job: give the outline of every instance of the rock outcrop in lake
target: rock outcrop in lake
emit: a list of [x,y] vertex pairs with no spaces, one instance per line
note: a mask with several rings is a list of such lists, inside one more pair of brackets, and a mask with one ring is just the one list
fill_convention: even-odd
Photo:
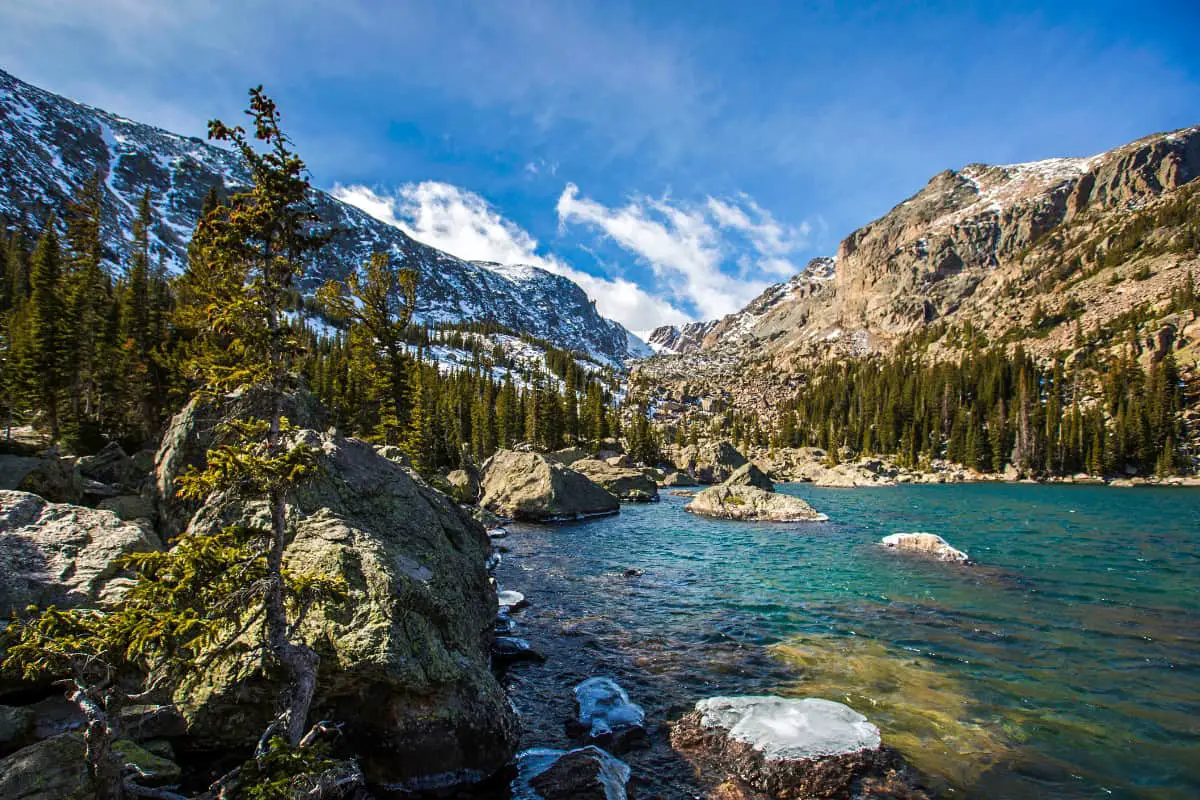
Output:
[[685,506],[685,510],[698,515],[722,519],[749,521],[791,522],[806,521],[822,521],[828,518],[813,509],[809,504],[798,498],[766,491],[753,486],[737,485],[719,485],[703,490],[689,503]]
[[14,609],[22,610],[27,606],[90,607],[117,597],[125,578],[120,561],[125,555],[157,549],[159,544],[153,532],[137,524],[122,521],[115,513],[67,504],[50,503],[35,494],[0,490],[0,598],[0,616]]
[[[290,494],[287,512],[296,533],[285,554],[285,568],[344,579],[349,595],[342,601],[317,602],[308,612],[299,631],[321,657],[312,717],[343,721],[345,738],[372,784],[392,788],[480,779],[500,769],[515,752],[516,718],[490,667],[489,653],[497,599],[484,567],[491,545],[483,528],[449,498],[435,491],[361,441],[301,430],[296,436],[317,452],[318,476]],[[244,656],[219,661],[175,688],[174,699],[187,721],[190,744],[197,749],[244,751],[252,746],[273,714],[281,686],[277,675],[264,673],[261,659]],[[211,498],[192,518],[188,532],[200,533],[263,516],[264,505]],[[194,441],[196,435],[180,429],[179,441]]]
[[711,697],[697,703],[694,710],[675,723],[671,731],[672,746],[705,769],[780,800],[848,797],[857,779],[885,767],[892,758],[882,746],[879,729],[864,716],[843,704],[821,699],[794,699],[770,696]]
[[935,534],[922,532],[892,534],[883,538],[881,544],[886,547],[940,561],[968,564],[973,562],[967,554],[953,547],[940,536]]
[[775,492],[775,487],[771,479],[752,462],[747,462],[732,473],[723,483],[728,486],[752,486],[768,492]]
[[581,459],[573,462],[570,468],[586,477],[623,501],[640,502],[650,502],[658,499],[657,483],[640,470],[623,466],[615,466],[607,461],[596,459]]
[[482,469],[480,506],[498,514],[521,520],[539,522],[569,520],[619,512],[619,501],[615,496],[583,475],[537,453],[500,450],[487,460]]
[[579,684],[574,691],[577,713],[572,727],[579,734],[613,752],[622,752],[635,742],[645,738],[645,712],[642,707],[632,702],[624,689],[614,680],[604,677],[593,677]]

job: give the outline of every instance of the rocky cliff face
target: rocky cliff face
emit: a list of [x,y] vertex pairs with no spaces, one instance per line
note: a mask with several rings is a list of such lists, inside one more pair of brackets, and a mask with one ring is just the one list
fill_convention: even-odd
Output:
[[[662,353],[637,365],[634,382],[657,397],[733,396],[736,405],[769,415],[777,402],[795,392],[795,376],[816,361],[886,351],[902,338],[939,321],[947,326],[930,344],[938,352],[953,352],[951,331],[969,328],[988,342],[1020,343],[1043,356],[1069,348],[1076,325],[1090,330],[1144,304],[1164,308],[1172,290],[1200,274],[1195,224],[1200,208],[1200,126],[1150,136],[1090,158],[1062,158],[1005,166],[975,164],[938,174],[916,194],[843,240],[834,259],[817,260],[789,282],[771,288],[741,311],[717,321],[695,324],[682,331],[659,329],[652,338]],[[1162,318],[1144,323],[1144,336],[1156,339],[1162,327],[1175,348],[1184,348],[1183,367],[1195,360],[1196,322]]]
[[[106,261],[114,269],[122,269],[139,201],[146,190],[150,191],[156,220],[151,233],[152,250],[171,271],[181,270],[203,198],[214,185],[229,189],[247,184],[248,176],[235,156],[198,138],[181,136],[86,106],[34,87],[0,70],[0,217],[40,224],[50,212],[60,215],[85,183],[99,174],[104,206],[103,229]],[[647,353],[643,343],[617,323],[601,317],[582,289],[569,279],[538,268],[464,261],[420,242],[319,190],[312,195],[320,216],[333,232],[332,241],[308,267],[302,286],[311,292],[328,279],[341,278],[375,252],[386,252],[421,275],[417,318],[434,323],[490,319],[508,327],[611,362]]]

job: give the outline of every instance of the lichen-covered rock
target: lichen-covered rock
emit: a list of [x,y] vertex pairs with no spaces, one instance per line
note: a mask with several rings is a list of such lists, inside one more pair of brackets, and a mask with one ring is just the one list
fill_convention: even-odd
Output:
[[824,521],[828,517],[817,512],[805,501],[787,495],[768,492],[753,486],[737,486],[721,485],[702,490],[684,509],[695,514],[722,519],[746,521],[795,522],[802,521]]
[[770,696],[713,697],[697,702],[695,709],[673,725],[671,733],[672,746],[705,769],[742,781],[754,789],[778,800],[849,797],[851,785],[860,777],[887,767],[894,758],[882,747],[880,731],[862,715],[843,704],[816,698],[794,699]]
[[84,737],[78,733],[67,733],[23,748],[0,760],[0,798],[7,800],[95,800],[95,789],[89,778],[85,757]]
[[595,746],[587,746],[576,750],[566,751],[538,748],[523,751],[517,759],[517,776],[509,787],[513,800],[623,800],[627,797],[631,771],[625,763]]
[[737,469],[724,481],[724,485],[731,486],[752,486],[768,492],[775,492],[774,483],[753,462],[748,462]]
[[139,525],[123,521],[111,512],[71,505],[50,503],[39,496],[22,492],[0,491],[0,605],[0,615],[31,605],[68,607],[93,606],[105,597],[109,584],[119,580],[124,573],[119,562],[125,555],[157,549],[158,542],[152,533]]
[[940,561],[968,564],[972,561],[967,554],[953,547],[940,536],[935,534],[922,532],[892,534],[883,538],[881,544],[886,547],[902,552],[910,553]]
[[[483,778],[503,766],[513,755],[517,734],[516,717],[488,664],[497,599],[484,567],[490,546],[485,530],[460,508],[361,441],[304,431],[297,436],[317,450],[318,476],[291,495],[286,509],[295,534],[285,554],[288,569],[343,578],[349,591],[345,601],[318,603],[308,613],[300,633],[322,658],[312,716],[342,721],[348,746],[358,754],[369,781],[394,788]],[[175,689],[174,699],[188,722],[190,742],[198,748],[251,747],[272,716],[280,688],[277,676],[263,674],[261,660],[248,657],[219,662]],[[194,516],[189,529],[198,533],[266,513],[261,503],[237,504],[212,499]]]
[[549,460],[539,454],[500,450],[484,463],[482,470],[480,505],[502,516],[535,522],[568,520],[619,512],[619,502],[616,497],[581,474]]
[[638,502],[646,502],[656,500],[658,495],[656,482],[639,470],[612,464],[613,458],[606,461],[595,459],[582,459],[574,462],[571,468],[622,500]]
[[54,457],[32,457],[12,455],[0,455],[0,490],[28,492],[54,503],[79,503],[83,497],[81,476],[70,461]]
[[[154,477],[154,501],[160,520],[160,530],[168,540],[185,530],[191,517],[202,504],[198,501],[185,501],[177,496],[179,477],[191,467],[201,469],[205,466],[208,449],[222,444],[227,435],[221,430],[220,423],[231,419],[266,418],[272,413],[273,401],[261,390],[236,391],[218,401],[194,398],[170,421],[155,458]],[[320,429],[323,413],[315,398],[307,392],[299,392],[284,399],[284,414],[295,427]]]
[[645,713],[641,706],[631,702],[629,696],[621,686],[611,679],[604,677],[593,677],[575,686],[576,716],[573,727],[575,731],[612,752],[621,752],[637,741],[645,738]]

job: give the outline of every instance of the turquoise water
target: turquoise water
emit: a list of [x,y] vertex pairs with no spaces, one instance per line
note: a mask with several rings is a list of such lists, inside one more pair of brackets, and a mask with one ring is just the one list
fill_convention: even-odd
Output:
[[[831,517],[828,523],[767,525],[699,519],[683,512],[684,498],[666,496],[661,504],[624,507],[620,516],[553,528],[516,527],[501,581],[530,595],[532,631],[587,632],[596,642],[597,661],[641,694],[651,713],[669,717],[706,694],[761,691],[829,697],[853,704],[879,724],[885,736],[949,796],[1001,798],[1065,797],[1200,798],[1200,491],[988,484],[843,490],[782,486]],[[883,535],[904,531],[936,532],[980,562],[974,568],[926,562],[883,549],[876,544]],[[659,758],[657,782],[670,784],[672,766]],[[517,704],[537,704],[536,691],[517,689]],[[645,574],[622,576],[632,566]]]

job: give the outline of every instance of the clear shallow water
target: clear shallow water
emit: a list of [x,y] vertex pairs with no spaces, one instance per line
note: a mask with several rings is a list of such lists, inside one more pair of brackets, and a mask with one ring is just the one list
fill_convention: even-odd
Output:
[[[569,685],[594,673],[616,676],[662,727],[651,734],[656,747],[627,757],[652,795],[688,797],[690,773],[665,747],[665,724],[708,694],[766,692],[839,699],[863,711],[883,728],[885,741],[901,750],[949,796],[998,798],[1067,797],[1193,798],[1200,796],[1200,491],[987,485],[836,490],[791,484],[780,490],[804,498],[832,518],[826,523],[768,525],[705,520],[683,512],[684,498],[665,496],[661,504],[624,507],[620,516],[553,528],[514,526],[499,577],[503,586],[524,591],[534,605],[520,618],[520,632],[552,656],[547,667],[517,669],[509,678],[525,724],[525,746],[564,746],[561,721],[569,712]],[[971,569],[908,558],[876,546],[882,536],[903,530],[936,532],[981,562]],[[646,571],[632,578],[621,574],[631,566]]]

